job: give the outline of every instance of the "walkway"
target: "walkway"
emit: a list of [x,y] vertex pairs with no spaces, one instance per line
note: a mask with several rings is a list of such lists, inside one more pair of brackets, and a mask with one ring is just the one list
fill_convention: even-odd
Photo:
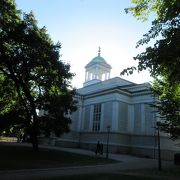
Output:
[[[16,180],[14,179],[21,180],[27,180],[36,178],[51,177],[61,176],[66,175],[85,174],[100,173],[105,173],[103,172],[110,173],[117,173],[126,171],[134,169],[155,168],[157,168],[157,160],[151,159],[141,158],[128,155],[116,154],[109,154],[109,158],[121,161],[121,163],[109,164],[104,165],[86,166],[73,167],[57,168],[42,169],[22,170],[2,171],[0,171],[0,179],[5,180]],[[94,152],[86,150],[78,149],[64,148],[54,147],[44,146],[42,147],[56,149],[80,154],[84,154],[92,156],[94,156]],[[162,164],[163,168],[168,167],[172,167],[174,166],[172,161],[163,161]]]

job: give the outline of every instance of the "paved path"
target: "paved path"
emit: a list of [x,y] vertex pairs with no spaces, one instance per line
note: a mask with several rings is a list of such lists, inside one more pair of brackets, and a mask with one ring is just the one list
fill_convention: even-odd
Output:
[[[116,154],[109,154],[109,158],[121,161],[120,163],[101,165],[72,167],[58,168],[41,169],[21,170],[1,171],[0,172],[0,180],[13,180],[17,179],[18,180],[22,180],[46,177],[53,177],[67,175],[83,174],[100,173],[105,173],[103,172],[109,173],[113,173],[126,172],[129,170],[137,169],[152,168],[157,168],[157,160],[151,159],[141,158],[128,155]],[[94,156],[94,152],[86,150],[78,149],[64,148],[54,147],[42,146],[45,148],[57,149],[61,150],[80,154],[84,154],[92,156]],[[163,161],[162,164],[163,168],[168,167],[172,167],[174,166],[172,161]]]

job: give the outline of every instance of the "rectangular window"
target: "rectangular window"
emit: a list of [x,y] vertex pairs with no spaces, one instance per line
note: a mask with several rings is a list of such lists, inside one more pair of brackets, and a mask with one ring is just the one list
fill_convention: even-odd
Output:
[[97,104],[95,105],[94,105],[93,120],[93,131],[99,131],[100,130],[100,126],[101,114],[101,104]]

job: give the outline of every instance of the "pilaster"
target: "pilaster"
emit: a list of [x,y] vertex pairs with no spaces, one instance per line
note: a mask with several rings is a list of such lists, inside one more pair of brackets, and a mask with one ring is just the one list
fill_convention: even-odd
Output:
[[90,105],[90,117],[89,130],[92,131],[93,127],[93,117],[94,109],[94,105]]
[[119,112],[119,103],[116,101],[113,102],[112,113],[112,121],[111,130],[113,131],[117,131],[118,129],[118,125],[119,121],[118,123],[119,117],[118,118]]
[[145,105],[143,104],[141,104],[141,131],[144,135],[145,131]]
[[129,132],[133,133],[134,129],[134,105],[128,105],[128,132]]
[[100,131],[102,131],[104,126],[104,119],[105,121],[104,114],[104,103],[102,103],[101,106],[101,113],[100,126]]

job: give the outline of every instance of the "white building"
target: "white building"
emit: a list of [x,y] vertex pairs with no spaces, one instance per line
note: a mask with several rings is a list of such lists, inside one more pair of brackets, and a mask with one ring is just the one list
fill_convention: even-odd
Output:
[[[85,81],[82,88],[77,90],[78,109],[72,116],[71,132],[57,140],[56,145],[68,147],[77,147],[95,150],[97,142],[98,141],[104,144],[104,152],[106,151],[108,134],[109,132],[109,151],[111,152],[132,154],[157,158],[157,133],[155,128],[156,124],[156,118],[154,110],[150,105],[154,102],[154,98],[149,89],[148,83],[140,84],[136,84],[118,77],[110,78],[111,67],[102,56],[99,48],[98,56],[92,59],[85,67],[86,70],[85,75]],[[168,136],[161,133],[161,154],[164,159],[172,159],[173,157],[174,150],[178,150],[178,147],[174,147],[175,142],[170,141],[167,137]]]

